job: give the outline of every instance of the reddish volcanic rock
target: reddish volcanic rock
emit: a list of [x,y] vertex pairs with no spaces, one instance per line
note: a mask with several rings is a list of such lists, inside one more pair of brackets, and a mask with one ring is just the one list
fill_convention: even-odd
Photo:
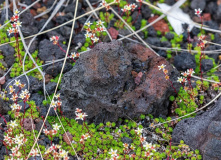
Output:
[[35,129],[35,124],[34,124],[32,119],[28,118],[24,118],[26,119],[22,120],[24,129],[27,131],[33,131],[31,130]]
[[[73,135],[72,137],[71,133],[67,132],[63,134],[63,140],[69,145],[70,145],[73,139]],[[69,138],[69,139],[68,140],[68,138]],[[69,140],[70,140],[70,141],[69,142]]]
[[206,21],[210,21],[211,19],[211,14],[209,13],[204,13],[203,16],[203,20]]
[[129,43],[125,46],[119,41],[113,41],[109,43],[99,43],[90,51],[84,54],[82,54],[72,70],[64,74],[61,85],[61,94],[64,106],[62,109],[64,115],[70,118],[73,118],[75,108],[82,108],[88,115],[87,120],[93,122],[97,123],[111,121],[116,121],[120,117],[136,117],[142,114],[152,114],[155,116],[160,116],[167,115],[169,102],[168,97],[175,92],[174,91],[169,81],[166,80],[163,72],[158,70],[158,65],[165,64],[171,81],[174,82],[175,87],[178,89],[179,87],[176,82],[179,72],[175,69],[162,57],[157,56],[149,49],[139,44]]
[[[161,31],[164,35],[165,33],[170,31],[169,28],[168,24],[164,21],[166,20],[161,19],[161,20],[157,22],[154,24],[153,25],[153,26],[156,31]],[[149,18],[148,21],[150,23],[157,19],[159,16],[156,16]]]
[[117,37],[119,33],[117,30],[112,27],[108,29],[109,34],[111,35],[112,39],[117,39]]

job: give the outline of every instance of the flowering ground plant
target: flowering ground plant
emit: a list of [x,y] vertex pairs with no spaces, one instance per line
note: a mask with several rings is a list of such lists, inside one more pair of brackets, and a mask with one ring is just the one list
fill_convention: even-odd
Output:
[[[6,159],[27,159],[31,156],[36,159],[70,159],[74,158],[81,159],[96,159],[100,160],[107,159],[120,159],[124,160],[145,159],[186,159],[197,160],[202,158],[198,150],[194,151],[182,141],[178,144],[173,144],[171,135],[176,124],[179,120],[176,121],[169,117],[167,119],[159,118],[154,118],[150,115],[142,115],[138,120],[118,119],[124,122],[120,125],[113,122],[101,123],[97,125],[87,122],[87,117],[90,117],[90,113],[86,113],[77,106],[73,106],[75,119],[71,119],[64,117],[62,110],[63,104],[59,94],[53,94],[43,101],[45,108],[48,107],[54,111],[57,117],[50,116],[42,117],[39,116],[41,111],[30,98],[30,94],[28,89],[23,89],[29,84],[22,84],[19,80],[15,80],[14,86],[9,86],[9,91],[10,97],[3,97],[11,103],[10,108],[12,109],[8,113],[12,119],[5,124],[3,144],[7,150]],[[81,51],[87,51],[91,49],[98,43],[103,42],[109,33],[108,29],[110,25],[115,28],[117,35],[122,36],[117,30],[131,28],[132,35],[136,35],[134,30],[142,29],[148,26],[146,18],[141,20],[141,25],[137,29],[135,26],[141,14],[142,6],[148,2],[141,0],[133,2],[119,0],[113,1],[108,0],[92,6],[93,7],[97,5],[102,7],[106,10],[99,13],[100,17],[92,20],[88,19],[81,27],[85,40],[84,44],[80,44],[69,52],[70,44],[65,51],[61,46],[60,36],[56,35],[47,38],[53,43],[55,48],[62,51],[66,56],[75,62],[80,57]],[[190,68],[180,74],[176,81],[182,86],[180,90],[176,90],[171,80],[166,65],[162,64],[158,67],[160,72],[164,75],[166,80],[170,82],[176,96],[170,96],[170,100],[172,105],[170,114],[180,119],[185,117],[195,116],[194,112],[200,109],[205,103],[205,97],[200,93],[212,87],[219,89],[220,83],[215,83],[211,86],[208,82],[203,80],[202,60],[207,58],[203,53],[209,43],[203,33],[202,24],[200,33],[197,43],[199,54],[196,55],[197,63],[197,69]],[[20,42],[19,29],[23,24],[19,20],[19,11],[16,9],[7,29],[7,35],[2,36],[3,41],[9,41],[6,37],[11,37],[10,40],[16,40],[10,45],[15,48],[15,54],[16,58],[10,73],[11,78],[17,76],[23,73],[21,66],[24,67],[24,72],[37,67],[41,69],[43,63],[38,57],[38,51],[35,51],[31,56],[37,63],[32,62],[30,57],[25,59],[24,45]],[[181,44],[184,39],[184,35],[178,36],[173,32],[175,38],[171,38],[171,50],[167,49],[167,59],[170,60],[172,56],[172,50],[177,47],[179,52]],[[157,30],[156,35],[161,36],[160,43],[167,42],[166,33]],[[200,9],[196,9],[195,13],[203,22],[202,12]],[[146,28],[143,31],[145,38],[156,33],[151,33]],[[194,84],[192,80],[195,75],[201,75],[201,78]],[[62,72],[54,78],[53,82],[59,83]],[[41,122],[43,128],[41,134],[37,125]],[[32,72],[32,76],[40,78],[35,73],[39,72]],[[142,120],[147,122],[148,127],[141,123]],[[193,45],[189,43],[188,49],[191,50]],[[115,7],[114,9],[109,3],[113,3]],[[0,55],[0,59],[4,59],[4,55]],[[45,80],[44,72],[41,79]],[[49,127],[44,124],[49,121]],[[27,128],[27,122],[32,125]],[[160,123],[164,123],[158,127],[155,127]],[[215,75],[213,79],[219,80]],[[134,42],[135,38],[129,39]],[[188,37],[188,42],[192,41]],[[72,29],[77,33],[79,31]],[[141,71],[140,78],[143,74]],[[92,14],[96,15],[96,11]],[[38,134],[40,137],[36,138]]]

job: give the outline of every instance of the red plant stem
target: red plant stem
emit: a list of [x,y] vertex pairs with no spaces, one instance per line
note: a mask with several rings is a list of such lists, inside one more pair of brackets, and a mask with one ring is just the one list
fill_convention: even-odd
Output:
[[120,4],[118,2],[118,14],[120,14]]
[[170,139],[170,149],[168,155],[167,160],[169,160],[169,156],[171,151],[171,147],[172,139]]
[[140,2],[140,5],[138,9],[138,13],[135,20],[132,22],[132,25],[136,22],[138,18],[141,13],[142,2]]
[[202,62],[201,64],[202,58],[202,53],[203,55],[202,50],[201,48],[200,61],[200,72],[201,76],[200,74],[201,80],[202,84],[203,83],[202,72]]
[[[203,65],[201,63],[202,57],[203,52],[202,54],[203,49],[201,48],[200,61],[200,69],[201,77],[201,81],[203,84],[202,71],[201,67],[202,68],[201,66]],[[201,34],[202,36],[202,32],[203,22],[203,18],[204,17],[200,16],[201,22]]]
[[67,52],[63,49],[62,48],[58,42],[57,45],[60,49],[62,51],[65,53]]
[[20,51],[19,46],[18,37],[17,33],[14,33],[15,39],[16,37],[16,41],[17,55],[18,56],[21,66],[22,64],[22,63],[20,55]]
[[203,21],[203,17],[201,16],[200,15],[201,23],[201,35],[202,33]]
[[[45,123],[44,124],[44,126],[47,130],[47,127]],[[41,116],[43,120],[44,121],[44,117],[42,116]]]
[[191,76],[189,76],[188,75],[187,80],[191,88],[192,90],[193,88],[191,84],[191,79],[190,81]]
[[91,137],[93,137],[89,131],[89,130],[86,124],[85,123],[85,117],[83,123],[83,124],[86,128]]
[[[192,99],[193,98],[192,95],[193,94],[191,94],[186,91],[189,95],[191,98]],[[185,87],[183,83],[182,81],[182,83],[183,89]]]
[[[175,93],[177,94],[179,98],[186,102],[187,102],[187,101],[183,99],[184,98],[180,96],[177,92],[174,86],[173,85],[172,81],[169,79],[168,79],[171,84],[172,88],[173,88]],[[163,72],[165,76],[168,75],[166,74]]]
[[23,100],[24,106],[24,111],[22,125],[24,122],[25,110],[26,106],[26,102],[27,101]]

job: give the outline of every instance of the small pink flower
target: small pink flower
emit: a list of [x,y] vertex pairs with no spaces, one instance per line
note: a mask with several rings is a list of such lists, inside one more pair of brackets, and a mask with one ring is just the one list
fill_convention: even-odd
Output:
[[82,111],[82,109],[76,108],[75,114],[76,113],[81,113]]
[[195,14],[200,17],[202,12],[202,11],[199,7],[198,11],[196,8],[195,10]]
[[50,39],[51,42],[52,40],[54,45],[58,44],[59,36],[52,36]]
[[75,117],[76,121],[78,119],[84,120],[86,116],[89,116],[84,113],[76,113],[76,119]]
[[132,9],[133,10],[138,6],[134,3],[130,5]]

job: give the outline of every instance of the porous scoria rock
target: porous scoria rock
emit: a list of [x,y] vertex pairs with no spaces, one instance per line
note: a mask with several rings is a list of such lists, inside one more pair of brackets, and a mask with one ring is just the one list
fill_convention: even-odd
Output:
[[176,126],[173,132],[172,137],[173,142],[178,142],[183,139],[185,143],[194,149],[200,149],[202,155],[204,160],[221,160],[221,149],[220,151],[221,145],[221,115],[220,117],[221,111],[221,99],[219,99],[215,105],[211,110],[205,112],[201,115],[197,116],[194,118],[190,118],[180,121]]
[[[63,139],[69,146],[72,142],[73,136],[68,132],[67,132],[63,134]],[[68,138],[69,138],[69,139],[68,140]],[[69,140],[70,140],[70,141],[69,142]]]
[[33,131],[31,130],[35,129],[35,125],[32,119],[30,118],[25,118],[24,120],[22,119],[23,126],[26,131]]
[[[75,118],[75,109],[80,108],[88,114],[87,121],[97,123],[109,121],[116,121],[120,117],[136,117],[142,114],[152,114],[155,116],[165,116],[168,112],[168,103],[169,105],[168,97],[174,92],[170,84],[170,82],[165,80],[165,76],[162,70],[159,71],[158,66],[162,64],[167,65],[166,69],[168,69],[172,82],[176,81],[179,72],[171,66],[164,58],[156,56],[152,51],[141,45],[131,43],[124,47],[121,41],[113,41],[109,43],[99,43],[92,50],[81,55],[72,70],[64,74],[61,86],[61,94],[63,114],[70,118]],[[139,84],[134,82],[138,80],[136,76],[139,76]]]
[[[153,24],[153,26],[156,31],[161,31],[164,35],[165,33],[170,31],[169,28],[168,24],[164,21],[166,20],[161,20],[157,22],[158,23]],[[157,19],[159,16],[156,16],[149,18],[148,21],[150,23]]]

